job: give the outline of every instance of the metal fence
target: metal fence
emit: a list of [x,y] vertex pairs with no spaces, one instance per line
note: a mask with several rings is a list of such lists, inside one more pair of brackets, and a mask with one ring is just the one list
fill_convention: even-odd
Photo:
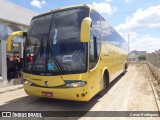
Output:
[[148,65],[150,68],[150,69],[154,75],[156,79],[158,79],[159,82],[160,80],[160,50],[150,53],[149,52],[146,56],[146,58]]
[[160,68],[160,50],[150,53],[149,52],[146,56],[147,61],[154,65],[155,66],[159,68]]

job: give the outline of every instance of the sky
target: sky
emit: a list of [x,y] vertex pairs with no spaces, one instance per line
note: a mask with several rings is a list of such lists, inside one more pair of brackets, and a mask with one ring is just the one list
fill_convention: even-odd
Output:
[[123,38],[127,41],[129,40],[130,51],[135,50],[143,51],[147,51],[149,53],[153,52],[160,49],[160,0],[8,0],[14,3],[24,7],[40,13],[43,13],[50,10],[62,7],[80,4],[87,4],[91,5],[100,12],[102,16],[104,16],[109,23],[120,33]]

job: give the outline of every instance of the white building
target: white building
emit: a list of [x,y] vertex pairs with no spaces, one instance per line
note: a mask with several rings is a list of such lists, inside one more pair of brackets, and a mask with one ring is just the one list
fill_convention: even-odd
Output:
[[139,51],[133,50],[135,51],[131,51],[131,53],[129,55],[129,60],[132,61],[139,61],[139,59],[138,59],[140,55],[146,55],[146,51]]
[[[6,41],[8,37],[8,35],[14,31],[27,31],[27,29],[33,16],[37,15],[39,13],[30,10],[26,8],[20,6],[8,1],[9,0],[0,0],[0,33],[0,76],[2,75],[3,80],[7,80],[7,75],[6,52]],[[22,48],[22,47],[23,46],[19,47]]]

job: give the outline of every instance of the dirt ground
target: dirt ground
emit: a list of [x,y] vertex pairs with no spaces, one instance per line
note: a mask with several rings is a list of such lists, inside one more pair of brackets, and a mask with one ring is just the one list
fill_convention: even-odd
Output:
[[[152,89],[149,80],[146,69],[146,64],[132,64],[134,63],[130,64],[127,73],[124,75],[119,77],[110,84],[104,96],[100,97],[97,95],[91,100],[88,102],[79,102],[62,100],[48,99],[36,97],[28,96],[25,93],[23,89],[18,90],[1,94],[0,95],[0,111],[12,111],[16,110],[21,111],[62,111],[95,111],[158,111],[158,110]],[[95,117],[97,118],[90,117],[86,117],[80,116],[82,117],[74,118],[67,117],[64,119],[79,119],[84,120],[84,119],[88,120],[93,119],[107,119],[120,120],[118,119],[125,120],[131,119],[136,120],[143,120],[141,119],[148,120],[160,120],[159,118],[153,117],[144,117],[146,118],[138,117],[125,117],[115,118]],[[54,118],[42,118],[41,120],[47,119],[51,120]],[[63,118],[59,118],[60,120]]]

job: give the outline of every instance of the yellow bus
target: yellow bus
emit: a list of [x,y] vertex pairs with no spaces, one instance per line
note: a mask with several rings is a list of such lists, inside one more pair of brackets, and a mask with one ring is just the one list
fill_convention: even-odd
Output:
[[15,36],[26,36],[24,50],[23,63],[24,61],[23,70],[23,80],[24,90],[28,95],[60,99],[80,101],[88,101],[92,98],[99,93],[103,93],[109,83],[122,73],[125,73],[127,68],[127,43],[103,17],[92,7],[84,4],[84,5],[73,6],[52,10],[46,13],[41,14],[37,16],[33,17],[27,32],[18,31],[11,34],[7,41],[7,49],[11,51],[12,38]]

